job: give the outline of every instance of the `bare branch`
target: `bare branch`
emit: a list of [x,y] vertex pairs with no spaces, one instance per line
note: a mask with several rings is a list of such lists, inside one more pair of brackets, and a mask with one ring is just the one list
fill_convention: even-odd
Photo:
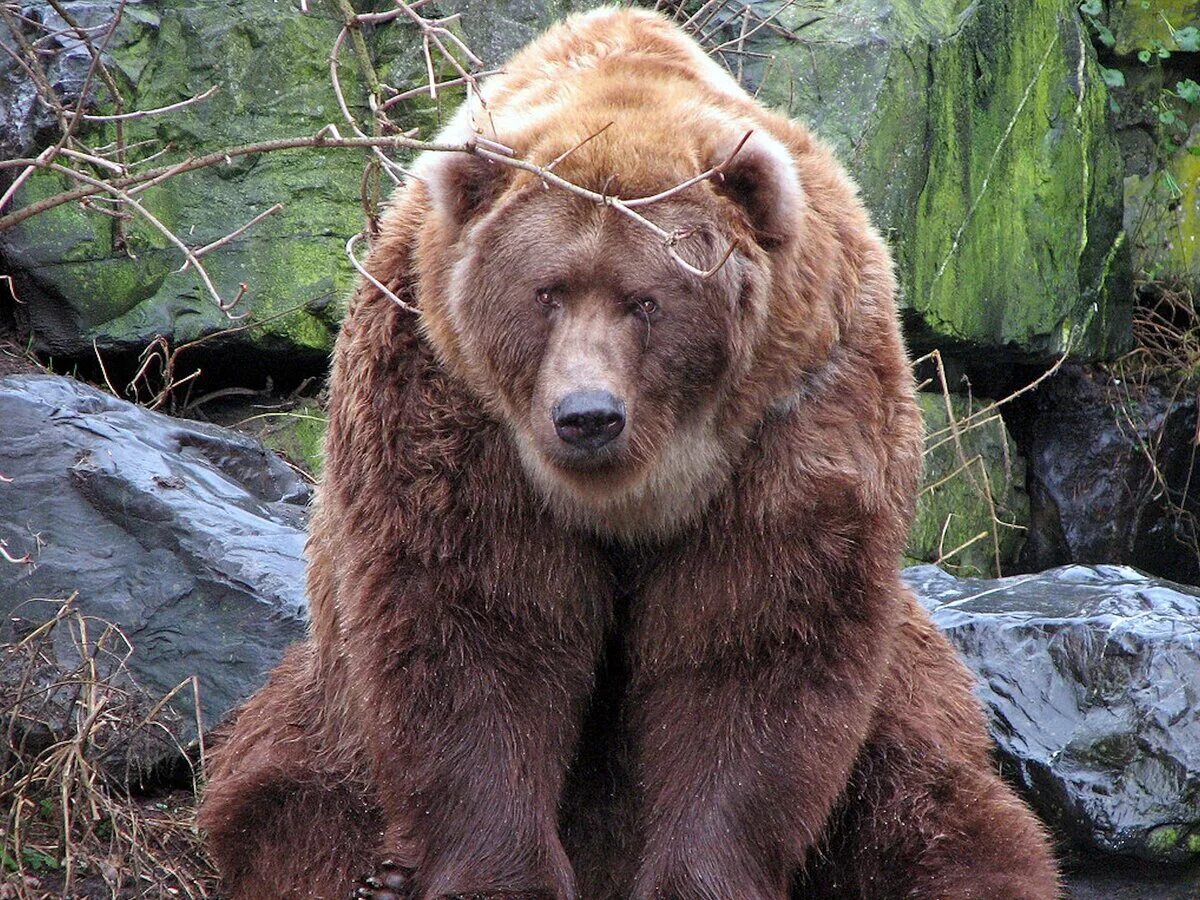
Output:
[[[130,193],[136,194],[150,186],[177,175],[228,163],[233,159],[256,154],[317,147],[332,149],[361,149],[365,147],[398,148],[417,150],[462,151],[464,146],[420,141],[404,135],[393,136],[344,138],[336,134],[336,129],[327,126],[315,135],[260,142],[220,150],[174,164],[129,175],[111,182],[113,186],[123,189],[131,187]],[[52,208],[104,192],[105,188],[90,186],[60,193],[20,208],[0,219],[0,232]],[[35,158],[0,160],[0,170],[41,165],[43,161]]]
[[34,160],[26,162],[26,166],[0,198],[0,212],[31,175],[38,169],[41,164],[50,159],[54,151],[54,147],[48,147],[40,153],[38,157]]
[[363,277],[382,293],[406,311],[419,315],[419,309],[404,301],[369,273],[365,267],[358,260],[354,251],[355,246],[365,235],[360,232],[351,237],[347,242],[345,249],[346,254],[351,263],[359,273]]
[[0,558],[3,558],[6,562],[14,564],[32,564],[34,559],[27,553],[20,557],[14,557],[10,552],[5,541],[0,540]]
[[56,163],[48,165],[44,163],[40,167],[54,170],[112,194],[130,206],[183,253],[187,261],[195,268],[205,287],[221,311],[228,313],[236,304],[241,296],[228,304],[223,300],[207,273],[191,249],[155,216],[128,193],[113,185],[91,177]]
[[[257,224],[266,218],[281,211],[285,208],[283,203],[278,203],[256,216],[245,224],[227,235],[194,251],[194,257],[199,258],[231,242]],[[184,271],[187,267],[187,262],[179,271]]]
[[[202,101],[209,98],[219,90],[220,85],[213,85],[204,92],[170,105],[146,110],[138,110],[126,113],[111,115],[101,115],[85,114],[81,118],[87,122],[107,122],[130,121],[172,112]],[[72,118],[76,114],[68,113]]]
[[700,269],[686,260],[674,249],[680,238],[678,234],[665,230],[630,207],[629,202],[575,185],[543,167],[523,159],[510,157],[488,150],[470,141],[464,149],[486,159],[530,172],[548,183],[594,203],[612,208],[654,234],[662,240],[664,247],[673,260],[688,272],[702,279],[707,279],[717,272],[732,254],[734,247],[730,247],[720,262],[714,268]]
[[[379,112],[384,112],[405,101],[430,92],[429,85],[422,86],[403,91],[391,97],[379,107]],[[465,85],[469,82],[467,78],[458,77],[453,79],[435,83],[435,89],[439,89]],[[472,77],[476,79],[498,74],[504,70],[494,69],[477,73]]]

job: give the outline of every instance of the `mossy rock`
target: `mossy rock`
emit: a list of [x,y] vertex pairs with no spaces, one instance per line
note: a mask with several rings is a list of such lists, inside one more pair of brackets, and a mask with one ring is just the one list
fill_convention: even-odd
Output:
[[[936,347],[1005,360],[1045,361],[1068,349],[1082,358],[1110,358],[1125,349],[1129,341],[1131,300],[1121,218],[1121,162],[1107,110],[1107,92],[1074,3],[1033,0],[821,0],[788,5],[777,20],[796,40],[764,27],[753,35],[746,49],[771,58],[744,57],[744,82],[763,99],[807,121],[832,144],[861,185],[864,199],[895,250],[910,341],[920,350]],[[760,4],[764,13],[780,4]]]
[[925,419],[927,435],[923,487],[918,499],[917,515],[905,555],[906,563],[937,562],[961,578],[1006,575],[1017,559],[1029,521],[1029,501],[1025,489],[1025,466],[997,411],[978,413],[986,404],[955,395],[921,393],[918,398]]
[[1147,281],[1200,290],[1200,123],[1192,128],[1190,139],[1159,167],[1146,174],[1132,174],[1125,180],[1126,228],[1131,237],[1135,270]]
[[[278,202],[285,208],[205,259],[205,267],[223,298],[231,299],[247,286],[239,309],[255,325],[230,335],[232,343],[279,355],[320,359],[330,348],[343,301],[354,280],[343,250],[347,237],[361,228],[361,152],[299,151],[231,159],[230,164],[178,176],[142,194],[139,200],[193,248],[221,238]],[[170,115],[126,123],[126,142],[151,141],[172,149],[150,165],[161,165],[231,146],[315,132],[339,116],[328,78],[327,56],[340,25],[316,4],[310,14],[267,0],[169,3],[165,1],[140,4],[136,16],[125,16],[111,47],[111,69],[122,85],[126,110],[170,105],[219,84],[214,96]],[[35,345],[66,356],[90,353],[93,340],[101,351],[139,350],[160,333],[176,344],[237,325],[218,310],[194,271],[180,271],[182,254],[140,218],[127,223],[122,247],[113,219],[72,205],[33,218],[5,234],[0,249],[18,276]],[[17,199],[17,206],[65,188],[62,177],[40,174]],[[116,137],[111,124],[89,131],[89,142],[100,145]],[[351,63],[345,77],[352,97],[359,97]]]
[[1200,3],[1195,0],[1110,0],[1106,4],[1106,23],[1116,39],[1112,49],[1119,54],[1134,54],[1141,50],[1160,47],[1170,52],[1182,49],[1176,39],[1176,31],[1200,24]]
[[[356,276],[344,252],[346,240],[364,226],[361,189],[365,150],[308,149],[234,158],[227,164],[174,177],[139,198],[168,227],[194,248],[219,239],[279,202],[285,208],[203,260],[221,297],[245,296],[236,311],[250,316],[235,323],[218,310],[194,271],[180,271],[183,255],[157,231],[136,218],[125,225],[122,243],[112,218],[74,204],[37,216],[0,236],[0,253],[15,276],[24,305],[17,312],[39,349],[61,356],[91,355],[93,340],[101,353],[139,351],[159,334],[175,345],[236,326],[220,346],[254,353],[267,365],[322,367]],[[121,85],[127,111],[173,104],[219,84],[214,96],[169,115],[125,123],[126,142],[153,141],[152,150],[172,148],[149,165],[162,165],[229,147],[280,138],[312,135],[331,122],[348,135],[329,80],[329,54],[342,23],[325,0],[310,2],[308,14],[277,0],[150,0],[128,7],[110,46],[110,68]],[[573,7],[562,0],[495,0],[484,9],[462,8],[473,29],[489,31],[484,54],[489,65]],[[378,72],[387,83],[403,88],[423,83],[427,76],[418,33],[404,22],[395,22],[364,31]],[[445,91],[437,104],[419,97],[403,106],[398,121],[430,135],[462,94]],[[361,121],[367,120],[365,91],[349,43],[342,52],[341,78],[346,97]],[[67,188],[63,178],[50,174],[33,177],[14,202],[19,206]],[[111,124],[85,132],[90,144],[102,145],[115,137]],[[454,3],[444,3],[436,14],[455,12]]]
[[324,410],[317,401],[307,400],[291,410],[258,414],[252,422],[248,422],[239,429],[254,435],[268,447],[280,453],[289,461],[313,477],[319,476],[323,464],[324,440],[328,419]]
[[[773,58],[742,57],[746,85],[767,102],[808,120],[835,146],[858,179],[877,221],[895,245],[911,341],[916,348],[936,347],[1046,360],[1068,346],[1080,357],[1108,357],[1124,347],[1129,315],[1120,219],[1120,163],[1105,112],[1106,94],[1073,4],[1035,0],[818,0],[784,7],[776,21],[799,41],[766,26],[750,34],[747,49]],[[340,118],[328,81],[327,56],[340,24],[319,1],[308,15],[274,0],[148,0],[126,17],[115,37],[111,53],[131,110],[176,102],[220,82],[220,93],[177,114],[128,124],[128,140],[171,141],[172,151],[159,162],[240,143],[313,132]],[[222,296],[231,297],[247,286],[242,308],[259,324],[230,338],[257,351],[318,359],[329,349],[353,274],[342,248],[364,219],[359,200],[362,152],[331,151],[266,154],[180,177],[148,192],[145,199],[168,226],[195,247],[222,236],[278,201],[286,208],[206,260]],[[180,342],[230,326],[161,235],[139,223],[129,225],[126,248],[114,244],[112,219],[74,207],[36,218],[4,234],[0,248],[30,303],[22,311],[38,344],[58,354],[90,354],[93,339],[102,350],[139,349],[158,333]],[[458,1],[439,4],[438,12],[462,11],[466,34],[491,66],[550,22],[591,0],[491,0],[482,6]],[[423,58],[413,31],[395,23],[368,33],[378,70],[393,84],[423,78]],[[428,129],[449,113],[455,96],[447,93],[440,106],[415,103],[405,119]],[[362,109],[363,93],[348,51],[342,71],[347,96]],[[60,188],[53,175],[33,178],[18,203]],[[783,0],[758,0],[753,7],[763,16],[778,12]]]

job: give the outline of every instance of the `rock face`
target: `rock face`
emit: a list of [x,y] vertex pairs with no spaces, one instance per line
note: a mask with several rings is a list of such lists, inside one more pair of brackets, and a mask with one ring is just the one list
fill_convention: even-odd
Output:
[[[34,146],[37,132],[54,124],[56,120],[53,112],[38,100],[36,89],[9,53],[0,53],[0,160],[25,156]],[[47,81],[56,87],[66,103],[77,103],[92,59],[84,45],[73,33],[62,33],[57,41],[58,51],[48,60],[43,59]],[[91,0],[68,4],[76,23],[85,29],[101,25],[109,19],[118,4],[116,0]],[[23,14],[41,14],[48,25],[58,32],[66,25],[51,6],[44,4],[35,10],[27,6],[22,9]],[[7,26],[0,30],[0,43],[13,52],[18,49],[17,41]]]
[[933,566],[906,569],[907,579],[979,678],[979,688],[1006,771],[1026,792],[1041,815],[1077,850],[1127,855],[1160,862],[1200,861],[1200,590],[1147,577],[1130,568],[1069,566],[1036,575],[994,580],[958,580]]
[[1115,38],[1113,49],[1117,54],[1133,54],[1156,43],[1172,53],[1183,49],[1175,36],[1178,30],[1200,23],[1200,4],[1194,0],[1155,0],[1149,4],[1138,0],[1106,0],[1105,9],[1108,25]]
[[[1103,357],[1121,350],[1128,340],[1130,313],[1127,260],[1121,233],[1121,161],[1106,109],[1107,94],[1074,2],[923,0],[818,2],[788,5],[777,22],[800,38],[796,42],[765,26],[747,40],[747,49],[774,59],[744,58],[747,87],[809,122],[834,145],[862,186],[864,199],[895,247],[911,339],[917,347],[937,346],[1002,358],[1049,358],[1069,346],[1077,356]],[[736,45],[737,21],[726,30]]]
[[906,551],[910,561],[939,562],[960,576],[998,576],[1014,569],[1029,520],[1029,502],[1025,490],[1025,465],[999,414],[982,412],[987,402],[972,403],[962,396],[922,392],[918,397],[925,419],[926,441],[923,487],[918,499],[917,514]]
[[[0,640],[9,641],[52,614],[55,606],[34,598],[63,599],[78,591],[77,610],[119,626],[134,646],[128,669],[136,681],[156,699],[193,674],[199,675],[204,721],[210,727],[260,684],[287,644],[304,636],[306,625],[303,547],[310,489],[270,452],[246,437],[227,430],[152,413],[71,380],[53,376],[16,375],[0,378],[0,475],[0,537],[12,557],[30,556],[32,564],[0,563]],[[79,653],[64,640],[55,645],[68,669]],[[186,691],[178,698],[186,709],[191,695]]]
[[[763,100],[811,122],[837,149],[861,183],[866,201],[896,248],[911,339],[920,348],[937,345],[994,358],[1043,360],[1067,347],[1086,357],[1109,356],[1125,346],[1129,322],[1127,260],[1121,239],[1121,165],[1107,116],[1105,88],[1072,1],[865,0],[771,3],[750,4],[779,27],[747,28],[746,55],[735,54],[742,20],[705,25],[701,34],[710,48],[731,40],[723,58]],[[128,140],[170,141],[172,158],[248,142],[315,132],[328,122],[341,122],[325,64],[339,26],[326,3],[312,3],[309,15],[273,0],[239,0],[231,4],[143,0],[127,4],[110,52],[129,109],[163,106],[221,84],[219,94],[166,118],[127,123]],[[286,208],[207,260],[218,289],[229,298],[247,284],[246,306],[263,325],[230,336],[231,343],[282,359],[319,361],[329,347],[351,277],[342,244],[361,227],[359,152],[311,151],[245,157],[224,166],[174,179],[148,191],[145,198],[171,228],[198,246],[222,236],[278,201]],[[228,326],[163,237],[137,221],[126,227],[127,254],[110,218],[69,205],[30,221],[0,237],[0,253],[16,271],[22,296],[35,301],[19,311],[43,348],[59,354],[90,354],[93,338],[103,350],[140,350],[156,332],[181,341]],[[549,22],[595,3],[497,0],[483,4],[444,3],[445,12],[462,11],[464,32],[491,66]],[[381,77],[390,84],[411,85],[423,78],[423,58],[413,29],[393,22],[365,33]],[[427,131],[450,112],[457,95],[448,91],[438,107],[416,104],[400,118]],[[349,52],[342,68],[347,97],[361,111],[364,96]],[[31,201],[62,188],[55,175],[35,177],[17,202]],[[88,135],[100,144],[113,136],[99,127]]]
[[1162,280],[1173,286],[1181,283],[1194,291],[1200,288],[1200,123],[1192,127],[1182,146],[1154,163],[1151,171],[1144,174],[1132,174],[1125,180],[1126,228],[1135,238],[1132,246],[1137,270],[1153,280]]
[[1013,420],[1017,437],[1027,458],[1032,526],[1023,552],[1022,569],[1034,571],[1070,562],[1129,564],[1184,583],[1200,580],[1200,556],[1194,522],[1200,507],[1193,484],[1200,473],[1200,457],[1196,455],[1197,409],[1195,387],[1171,390],[1122,384],[1099,370],[1069,366],[1031,394]]
[[1098,1],[1090,4],[1097,14],[1088,15],[1097,44],[1113,77],[1112,107],[1126,166],[1125,195],[1125,226],[1132,252],[1134,273],[1139,281],[1172,289],[1200,290],[1200,73],[1200,4],[1194,0],[1109,0],[1102,5]]
[[[141,154],[171,148],[151,165],[162,165],[220,149],[286,137],[311,136],[331,122],[349,134],[330,83],[329,55],[342,24],[326,2],[310,2],[308,13],[276,0],[236,0],[232,2],[134,0],[126,4],[107,56],[122,89],[126,110],[150,109],[176,103],[219,84],[214,96],[169,115],[125,123],[126,142],[151,141]],[[362,226],[363,151],[311,149],[233,158],[230,163],[167,180],[141,195],[146,206],[190,245],[197,248],[222,237],[279,202],[285,207],[204,261],[221,296],[229,300],[247,288],[238,312],[250,312],[258,326],[229,334],[224,346],[284,365],[320,368],[330,347],[354,276],[343,246]],[[178,343],[230,327],[192,271],[180,271],[181,254],[140,218],[127,222],[122,240],[111,218],[71,204],[36,217],[0,235],[0,256],[16,276],[18,293],[26,303],[15,311],[39,348],[56,355],[91,354],[93,339],[102,352],[139,351],[159,333]],[[397,22],[365,31],[380,78],[401,88],[421,84],[426,76],[419,36],[414,28]],[[505,28],[492,29],[484,53],[506,54],[536,29],[571,10],[571,4],[496,3],[467,15],[484,18],[472,27],[485,32],[503,7]],[[353,54],[347,46],[342,53],[341,81],[352,110],[366,122],[366,99]],[[457,95],[451,90],[436,108],[421,100],[407,105],[401,119],[431,130],[452,108]],[[65,189],[63,178],[47,173],[33,177],[14,202],[19,206]],[[17,78],[0,70],[0,103],[31,105]],[[50,43],[52,66],[78,68],[75,49],[65,37]],[[69,3],[70,8],[89,7],[88,22],[105,23],[116,3]],[[112,124],[84,129],[90,144],[99,146],[116,138]],[[26,10],[34,18],[52,16],[41,2]],[[21,126],[8,142],[21,138],[29,151],[29,127]],[[6,77],[12,82],[9,100],[2,87]]]
[[[265,0],[229,4],[129,2],[110,46],[110,68],[124,90],[126,109],[149,109],[178,102],[219,84],[216,95],[167,117],[128,122],[126,142],[151,141],[156,149],[170,143],[172,151],[151,166],[241,144],[312,133],[339,116],[329,84],[327,59],[339,27],[317,2],[311,15]],[[347,238],[362,227],[358,197],[363,159],[355,152],[316,152],[236,158],[231,164],[170,179],[141,198],[165,224],[196,248],[219,238],[281,201],[286,208],[205,261],[207,270],[224,298],[236,297],[243,282],[248,290],[242,308],[265,325],[237,333],[234,342],[263,353],[321,358],[331,343],[341,300],[353,281],[342,248]],[[180,342],[230,326],[191,271],[180,272],[181,254],[140,218],[128,222],[122,247],[112,219],[71,204],[36,217],[0,236],[0,251],[18,276],[18,291],[27,304],[19,310],[39,346],[52,353],[79,355],[95,340],[102,351],[139,350],[158,333]],[[15,201],[19,206],[65,188],[61,176],[36,175]],[[89,129],[89,141],[98,147],[116,138],[112,125]],[[356,88],[352,65],[347,67],[348,91]]]

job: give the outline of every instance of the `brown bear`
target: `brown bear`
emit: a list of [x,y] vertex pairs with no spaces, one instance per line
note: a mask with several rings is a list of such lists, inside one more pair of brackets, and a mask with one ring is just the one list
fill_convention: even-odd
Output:
[[897,574],[918,486],[923,430],[898,325],[891,262],[847,175],[803,126],[762,108],[675,26],[653,13],[605,9],[561,23],[516,56],[449,125],[441,140],[484,148],[495,142],[574,185],[612,197],[650,199],[630,207],[661,229],[482,153],[426,153],[391,204],[367,265],[374,278],[420,314],[416,317],[368,280],[359,285],[336,346],[324,482],[310,535],[311,639],[295,648],[239,713],[213,758],[200,821],[233,898],[542,898],[704,900],[787,898],[1052,898],[1058,889],[1044,830],[996,774],[970,677]]

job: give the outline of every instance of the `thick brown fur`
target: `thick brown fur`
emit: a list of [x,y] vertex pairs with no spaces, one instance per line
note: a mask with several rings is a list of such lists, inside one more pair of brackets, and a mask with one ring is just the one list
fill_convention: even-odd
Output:
[[[996,775],[967,672],[898,579],[898,564],[918,489],[922,428],[898,326],[890,259],[841,167],[802,126],[761,108],[667,20],[645,12],[602,10],[557,26],[511,61],[447,130],[448,141],[479,131],[543,165],[568,152],[554,171],[574,183],[626,197],[654,195],[726,159],[747,131],[753,134],[721,174],[640,211],[668,230],[681,229],[680,254],[704,269],[735,248],[717,275],[701,280],[671,260],[657,238],[615,212],[467,154],[428,154],[389,210],[368,264],[375,277],[421,311],[419,321],[369,284],[359,286],[336,347],[325,474],[310,541],[312,632],[242,709],[213,758],[200,820],[232,897],[347,898],[357,877],[387,860],[411,877],[410,897],[699,898],[1052,898],[1057,872],[1042,828]],[[624,399],[626,430],[601,454],[581,456],[558,439],[549,410],[565,390],[596,383]]]

